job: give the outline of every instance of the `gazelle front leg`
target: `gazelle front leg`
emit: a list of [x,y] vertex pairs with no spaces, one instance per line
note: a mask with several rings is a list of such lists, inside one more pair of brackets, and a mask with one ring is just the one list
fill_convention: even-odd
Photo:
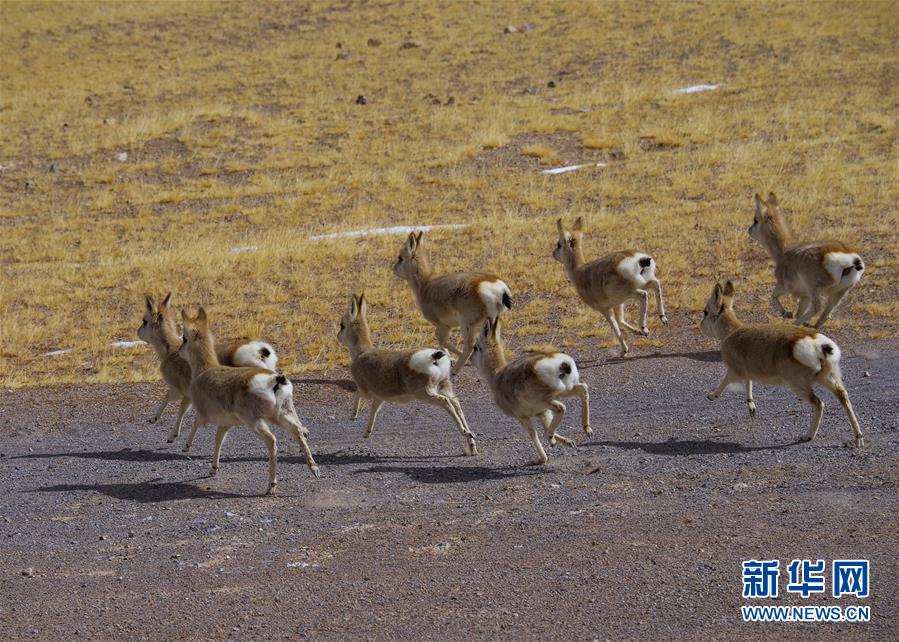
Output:
[[146,421],[152,425],[158,422],[169,403],[170,403],[183,397],[178,391],[170,388],[166,392],[166,394],[157,409],[153,416],[152,416]]
[[206,423],[204,419],[198,415],[195,418],[190,432],[187,440],[181,452],[189,452],[196,434],[199,428]]
[[746,400],[748,407],[750,416],[754,417],[756,413],[756,406],[753,399],[752,384],[752,379],[747,379],[745,383],[746,395]]
[[371,401],[369,419],[367,428],[364,437],[367,438],[371,435],[377,416],[383,401],[374,397]]
[[841,301],[848,291],[848,289],[830,294],[827,299],[827,303],[824,309],[820,314],[814,324],[815,329],[820,329],[829,318],[829,317],[833,311]]
[[453,375],[457,374],[467,362],[473,352],[476,341],[479,328],[483,327],[480,323],[476,323],[471,326],[462,325],[460,329],[464,337],[464,345],[463,350],[452,370]]
[[[227,433],[231,428],[232,426],[222,425],[217,428],[212,458],[212,462],[210,472],[210,476],[213,476],[217,474],[219,468],[220,456],[220,452]],[[195,427],[197,426],[197,422],[195,420]]]
[[184,415],[191,405],[191,400],[186,396],[182,398],[177,418],[172,430],[167,440],[168,444],[174,442],[180,435]]
[[438,344],[442,348],[448,351],[449,353],[458,358],[462,353],[451,345],[449,336],[450,334],[450,327],[440,324],[435,325],[435,332]]
[[798,318],[794,321],[795,325],[805,325],[811,317],[818,313],[820,306],[820,300],[817,290],[813,290],[807,294],[808,304],[798,313]]
[[458,429],[466,440],[465,455],[473,455],[477,454],[477,450],[473,435],[468,429],[463,418],[459,416],[455,405],[450,397],[433,392],[428,394],[426,399],[429,404],[444,408],[452,418]]
[[352,415],[351,420],[356,420],[361,410],[363,399],[361,393],[357,390],[354,396],[354,400],[353,402],[354,406],[354,410]]
[[601,311],[601,312],[610,325],[616,338],[618,339],[621,349],[620,357],[623,357],[627,355],[628,351],[628,347],[623,337],[614,314],[613,308],[611,309]]
[[713,401],[719,398],[720,396],[730,383],[732,383],[736,380],[731,375],[730,371],[728,371],[725,376],[718,388],[707,396],[707,399]]
[[793,318],[793,314],[785,309],[780,300],[780,297],[787,293],[785,289],[783,289],[780,283],[777,283],[772,294],[771,301],[773,307],[778,315],[785,319],[789,319]]
[[666,314],[664,306],[662,293],[661,284],[658,278],[655,278],[646,285],[655,292],[658,313],[661,321],[664,325],[668,325],[669,321]]
[[277,484],[277,443],[276,438],[264,420],[258,420],[253,428],[254,432],[258,435],[267,448],[269,455],[269,485],[265,494],[270,495],[274,494]]
[[540,416],[544,425],[545,433],[551,445],[555,445],[557,441],[572,448],[576,448],[576,444],[571,439],[558,434],[557,431],[564,417],[567,408],[562,403],[554,399],[551,403],[551,410],[544,411]]

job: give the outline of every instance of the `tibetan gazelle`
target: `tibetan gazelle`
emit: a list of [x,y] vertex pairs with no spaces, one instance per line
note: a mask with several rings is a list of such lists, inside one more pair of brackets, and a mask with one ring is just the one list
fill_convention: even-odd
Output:
[[552,446],[559,442],[575,448],[573,440],[556,434],[567,409],[559,398],[579,396],[581,401],[581,420],[584,433],[592,435],[589,418],[589,395],[587,385],[580,382],[577,366],[571,356],[556,352],[535,352],[527,353],[507,363],[496,323],[488,320],[484,325],[475,346],[473,360],[487,383],[499,408],[506,414],[519,420],[529,434],[537,453],[536,465],[547,462],[547,456],[533,423],[533,418],[537,417],[542,423],[546,437]]
[[724,286],[717,283],[706,305],[700,327],[703,334],[720,341],[721,356],[727,368],[726,375],[717,389],[707,397],[715,401],[731,383],[744,383],[749,413],[754,417],[756,409],[752,393],[752,381],[789,388],[801,399],[808,401],[815,410],[809,431],[798,440],[809,441],[814,439],[820,425],[825,405],[813,390],[813,384],[820,384],[832,392],[844,408],[855,435],[854,446],[864,447],[864,439],[846,390],[843,384],[839,365],[841,352],[837,344],[827,337],[810,329],[780,324],[747,325],[738,320],[733,310],[734,287],[729,280]]
[[[153,416],[147,420],[152,424],[156,424],[170,402],[180,401],[177,419],[166,441],[172,443],[179,437],[184,415],[191,405],[189,390],[191,379],[190,365],[177,353],[183,341],[177,330],[175,315],[170,306],[172,294],[168,293],[160,302],[150,295],[145,296],[145,315],[137,333],[139,337],[153,348],[160,360],[160,372],[167,386],[166,394]],[[216,353],[220,364],[228,366],[250,366],[276,370],[278,360],[274,348],[268,343],[256,340],[236,340],[216,343]],[[189,451],[193,438],[193,432],[183,451]]]
[[[865,267],[860,255],[842,241],[793,242],[792,236],[780,210],[776,196],[770,192],[767,202],[755,193],[755,216],[748,233],[763,246],[775,263],[776,285],[771,299],[776,312],[785,318],[792,318],[793,314],[785,310],[779,298],[785,294],[792,294],[800,298],[795,320],[796,325],[806,324],[816,314],[820,313],[813,326],[820,329],[842,299],[860,280]],[[826,298],[825,309],[821,310],[820,295]]]
[[[471,272],[434,275],[422,248],[422,232],[412,232],[404,244],[393,268],[395,274],[408,282],[419,308],[426,320],[434,325],[439,346],[458,357],[452,371],[455,375],[465,364],[471,355],[477,336],[486,320],[497,322],[505,309],[511,309],[512,301],[510,288],[495,275]],[[450,345],[449,338],[450,330],[458,326],[464,341],[464,346],[461,352]]]
[[266,369],[251,367],[224,367],[219,365],[204,309],[201,306],[194,317],[182,310],[184,342],[180,350],[191,365],[192,379],[189,392],[197,413],[193,430],[208,423],[217,424],[217,430],[210,474],[214,476],[218,472],[222,444],[228,431],[236,425],[249,426],[266,446],[269,454],[269,485],[267,494],[273,494],[277,483],[277,452],[276,439],[269,427],[269,423],[275,424],[289,431],[300,445],[308,466],[317,478],[320,474],[307,441],[308,430],[301,424],[294,407],[292,385],[288,377]]
[[[570,229],[564,229],[561,219],[557,219],[558,243],[551,256],[563,265],[567,275],[581,299],[590,307],[602,314],[610,325],[620,345],[622,358],[626,355],[629,349],[621,331],[621,326],[643,336],[648,336],[647,319],[649,290],[654,291],[660,319],[666,326],[668,322],[664,307],[660,281],[655,275],[656,263],[652,257],[644,253],[628,250],[611,253],[589,263],[585,263],[582,245],[583,235],[583,218],[579,217]],[[635,298],[640,304],[640,325],[639,329],[626,322],[624,318],[624,303]]]
[[374,348],[371,340],[367,318],[368,305],[363,295],[353,296],[348,309],[341,318],[338,340],[348,348],[352,360],[351,372],[357,388],[354,404],[353,420],[358,416],[363,398],[371,402],[368,424],[364,437],[370,437],[378,413],[383,402],[406,403],[416,401],[443,408],[451,417],[466,441],[465,453],[469,455],[477,455],[477,448],[474,436],[469,428],[451,383],[449,357],[444,351],[433,349],[398,351],[381,350]]

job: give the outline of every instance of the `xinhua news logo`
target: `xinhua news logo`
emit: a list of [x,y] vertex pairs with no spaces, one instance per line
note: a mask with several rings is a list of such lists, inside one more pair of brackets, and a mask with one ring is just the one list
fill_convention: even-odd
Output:
[[[870,622],[870,606],[814,606],[810,605],[790,606],[753,606],[741,606],[743,620],[749,622]],[[870,565],[868,560],[832,560],[829,577],[830,595],[835,598],[853,597],[859,599],[868,598],[870,591]],[[778,598],[782,572],[779,559],[769,560],[748,560],[742,562],[742,598],[747,599],[771,599]],[[825,560],[794,559],[785,568],[786,594],[797,594],[803,599],[826,594],[828,575]]]

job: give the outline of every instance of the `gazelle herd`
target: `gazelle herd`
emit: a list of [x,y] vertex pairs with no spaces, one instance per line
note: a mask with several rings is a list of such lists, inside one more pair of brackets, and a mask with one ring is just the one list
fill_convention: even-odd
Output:
[[[533,419],[538,419],[550,444],[576,445],[573,440],[557,433],[567,409],[561,399],[579,397],[581,408],[581,426],[591,436],[589,392],[572,357],[556,351],[529,352],[507,361],[501,330],[503,313],[512,309],[512,291],[500,277],[480,272],[434,274],[423,248],[421,232],[411,232],[402,246],[392,271],[407,283],[424,318],[434,325],[438,348],[420,347],[397,352],[374,347],[368,324],[368,303],[363,294],[354,294],[341,317],[337,339],[349,351],[356,390],[352,418],[357,418],[364,400],[369,401],[369,418],[364,437],[371,436],[382,403],[421,402],[444,409],[463,437],[465,455],[478,455],[476,441],[450,380],[471,357],[501,412],[520,421],[534,444],[537,465],[548,460]],[[779,298],[788,293],[800,298],[794,325],[742,323],[733,312],[734,284],[715,284],[699,325],[703,334],[719,341],[726,374],[720,386],[707,397],[714,401],[730,384],[743,384],[750,416],[757,413],[751,390],[754,381],[788,388],[815,408],[811,426],[799,441],[814,439],[825,407],[812,388],[817,383],[831,391],[843,406],[854,432],[854,446],[863,447],[864,439],[840,374],[840,348],[818,331],[844,297],[859,281],[865,266],[860,256],[841,241],[794,242],[774,193],[766,201],[755,195],[755,217],[748,234],[762,244],[775,263],[776,285],[771,299],[777,313],[790,319]],[[296,415],[291,381],[277,370],[278,359],[273,346],[262,340],[215,341],[204,309],[181,311],[182,335],[168,295],[160,301],[148,295],[139,337],[152,346],[160,360],[160,372],[169,389],[150,422],[155,424],[171,401],[181,403],[168,442],[178,439],[185,412],[193,405],[197,415],[183,450],[189,450],[198,428],[210,423],[217,426],[210,474],[217,473],[224,436],[234,425],[248,426],[266,445],[269,455],[269,494],[277,485],[277,443],[270,426],[285,428],[298,443],[314,476],[320,475],[308,442],[309,433]],[[584,256],[582,217],[569,228],[557,221],[558,242],[551,256],[561,264],[582,301],[605,317],[618,341],[622,358],[630,351],[621,328],[646,336],[650,292],[662,324],[668,324],[654,258],[635,250],[619,250],[587,263]],[[639,304],[639,326],[626,322],[623,305],[632,300]],[[458,327],[464,343],[461,351],[450,345],[450,329]],[[813,329],[804,325],[817,314]]]

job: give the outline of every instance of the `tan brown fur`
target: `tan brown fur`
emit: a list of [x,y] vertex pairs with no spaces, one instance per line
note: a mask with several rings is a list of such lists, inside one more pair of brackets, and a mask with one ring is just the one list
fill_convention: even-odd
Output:
[[308,432],[297,417],[293,402],[291,382],[285,377],[267,369],[251,367],[226,367],[219,364],[204,308],[200,308],[194,317],[183,311],[184,343],[180,350],[191,366],[192,378],[189,392],[197,413],[193,430],[208,423],[214,423],[218,426],[212,460],[211,476],[218,472],[222,444],[228,431],[236,425],[249,426],[266,446],[269,453],[269,494],[273,493],[277,484],[277,452],[276,439],[269,427],[270,422],[288,430],[298,443],[313,474],[318,478],[319,472],[306,439]]
[[[700,327],[703,334],[721,341],[721,356],[728,370],[721,384],[708,398],[714,401],[732,383],[744,383],[750,416],[757,414],[752,392],[752,381],[786,387],[813,406],[815,410],[810,429],[799,441],[810,441],[815,437],[821,422],[824,404],[812,389],[815,384],[823,385],[837,397],[846,412],[855,435],[854,446],[863,447],[864,439],[846,390],[842,381],[839,365],[840,352],[838,346],[828,338],[810,329],[776,324],[746,325],[737,318],[733,310],[734,287],[729,280],[724,286],[716,285],[706,305]],[[806,355],[804,361],[798,356],[802,351]],[[809,361],[815,361],[813,368]]]
[[[749,231],[750,236],[762,244],[774,262],[776,283],[771,302],[778,314],[785,318],[794,318],[793,314],[784,309],[780,299],[784,294],[796,295],[801,300],[794,320],[797,325],[805,324],[817,313],[819,318],[813,324],[815,328],[821,328],[844,297],[858,282],[864,269],[864,263],[856,250],[841,241],[831,240],[804,242],[796,242],[784,218],[775,194],[769,193],[767,202],[755,193],[755,216]],[[828,257],[844,268],[842,277],[838,278],[827,268]],[[827,299],[822,311],[820,299],[822,295]]]
[[[668,321],[664,308],[660,281],[655,276],[655,261],[644,253],[631,250],[613,252],[589,263],[585,262],[583,251],[583,218],[579,217],[570,229],[564,228],[561,219],[557,220],[558,243],[552,254],[553,258],[563,264],[567,275],[581,299],[591,308],[601,313],[606,319],[619,343],[622,357],[628,353],[629,349],[621,331],[623,327],[643,336],[648,336],[647,319],[649,290],[654,291],[660,319],[667,326]],[[624,303],[635,299],[640,304],[640,325],[639,330],[624,319]],[[629,263],[639,268],[638,261],[644,257],[649,260],[651,278],[647,278],[641,273],[635,273],[627,277],[621,273]]]
[[[511,307],[511,292],[502,280],[492,274],[469,272],[434,275],[429,262],[422,248],[422,233],[411,233],[402,247],[393,269],[396,275],[408,282],[418,307],[427,321],[434,325],[438,345],[458,357],[453,369],[453,374],[457,373],[469,359],[478,333],[484,322],[489,319],[498,321],[504,309]],[[503,291],[499,299],[493,299],[493,310],[489,309],[479,289],[484,283],[494,284],[498,292]],[[464,342],[462,352],[450,345],[449,338],[450,330],[458,326]]]
[[[573,361],[566,355],[552,351],[530,352],[507,363],[496,323],[487,321],[480,332],[474,351],[473,360],[490,388],[497,406],[506,414],[518,419],[530,437],[537,453],[535,464],[544,464],[548,459],[532,421],[534,417],[538,417],[543,425],[546,438],[554,445],[558,442],[575,447],[573,440],[556,434],[567,408],[559,399],[564,397],[579,396],[581,401],[581,422],[585,434],[592,435],[589,418],[589,393],[587,385],[577,380],[578,374]],[[563,392],[548,386],[538,374],[538,363],[547,358],[566,358],[574,368],[569,373],[576,381],[571,389]]]
[[364,295],[353,296],[348,309],[341,317],[338,340],[348,348],[352,359],[351,371],[357,390],[354,402],[353,419],[357,418],[363,398],[371,401],[368,425],[364,437],[370,437],[376,418],[382,404],[387,401],[401,403],[419,401],[446,409],[466,441],[466,454],[477,455],[477,446],[453,389],[447,366],[445,373],[435,366],[430,373],[417,370],[411,365],[417,355],[428,352],[434,355],[440,355],[436,360],[445,359],[444,365],[449,366],[449,358],[440,350],[418,350],[392,351],[375,349],[372,343],[367,318],[368,307]]
[[[167,443],[172,443],[179,437],[185,413],[191,406],[189,391],[191,380],[190,364],[178,353],[182,342],[177,326],[175,314],[171,306],[172,293],[170,292],[159,301],[150,295],[145,295],[145,312],[143,321],[137,332],[139,338],[149,344],[156,353],[160,361],[160,373],[167,386],[166,394],[153,416],[148,419],[148,423],[157,423],[168,404],[174,401],[180,402],[176,421],[167,439]],[[237,358],[236,351],[255,340],[248,339],[235,339],[221,342],[215,341],[215,349],[218,360],[221,365],[232,367],[252,365]],[[183,450],[189,452],[196,432],[192,431]]]

